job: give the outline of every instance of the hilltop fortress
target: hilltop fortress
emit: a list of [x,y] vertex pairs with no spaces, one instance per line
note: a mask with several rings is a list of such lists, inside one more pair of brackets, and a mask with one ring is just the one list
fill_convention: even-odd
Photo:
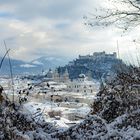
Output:
[[79,55],[79,57],[75,60],[69,62],[68,65],[71,66],[77,63],[77,62],[81,62],[84,61],[82,62],[88,61],[86,62],[91,61],[102,59],[102,60],[107,59],[111,60],[116,59],[117,59],[117,53],[115,52],[111,53],[113,54],[108,54],[104,51],[102,52],[95,52],[91,55]]
[[80,60],[85,59],[90,59],[103,58],[105,57],[108,58],[116,59],[117,57],[117,53],[115,52],[112,54],[106,54],[104,50],[103,52],[94,52],[93,55],[87,55],[83,56],[79,55],[79,59],[82,59]]
[[68,64],[63,67],[59,67],[57,68],[59,75],[63,75],[67,69],[69,76],[69,77],[71,80],[76,79],[78,78],[79,74],[85,74],[87,77],[95,79],[100,79],[101,77],[105,77],[110,73],[115,73],[117,71],[118,65],[125,65],[122,60],[117,58],[117,53],[115,52],[108,54],[104,51],[102,52],[95,52],[91,55],[83,55],[85,56],[79,55],[79,57],[78,58],[74,60],[69,62]]
[[121,64],[121,69],[123,66],[126,67],[122,60],[117,58],[117,53],[115,52],[108,54],[104,51],[102,52],[95,52],[91,55],[78,55],[80,56],[72,61],[71,61],[66,65],[64,67],[60,67],[56,68],[54,72],[50,70],[47,74],[47,77],[50,78],[50,77],[56,81],[63,82],[67,82],[71,80],[78,79],[79,75],[82,74],[83,74],[91,80],[93,79],[100,80],[101,78],[105,78],[110,75],[114,75],[120,67]]

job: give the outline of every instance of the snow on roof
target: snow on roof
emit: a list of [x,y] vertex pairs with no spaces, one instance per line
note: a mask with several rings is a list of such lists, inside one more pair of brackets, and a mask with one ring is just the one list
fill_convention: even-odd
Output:
[[78,78],[85,78],[86,77],[85,74],[79,74]]

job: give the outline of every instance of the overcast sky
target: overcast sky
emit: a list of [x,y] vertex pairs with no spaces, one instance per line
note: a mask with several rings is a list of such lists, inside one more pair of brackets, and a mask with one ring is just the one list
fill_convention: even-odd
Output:
[[71,59],[76,57],[80,54],[83,55],[87,54],[91,54],[96,51],[103,51],[112,52],[117,51],[117,39],[118,41],[121,54],[120,54],[122,58],[127,58],[130,54],[134,55],[136,51],[136,47],[132,41],[136,36],[136,32],[121,37],[121,33],[116,29],[112,27],[106,28],[100,28],[85,26],[83,16],[87,15],[95,11],[93,10],[104,4],[104,0],[0,0],[0,56],[2,56],[5,51],[3,43],[3,40],[5,40],[8,47],[12,49],[11,54],[13,58],[22,60],[27,61],[43,56],[54,57],[70,58]]

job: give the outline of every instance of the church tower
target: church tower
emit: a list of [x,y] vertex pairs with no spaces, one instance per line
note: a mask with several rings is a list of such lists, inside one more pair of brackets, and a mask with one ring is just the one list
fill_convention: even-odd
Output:
[[65,83],[70,81],[69,76],[68,69],[66,67],[65,73],[63,75],[63,82]]
[[48,76],[46,77],[52,79],[53,77],[53,72],[50,68],[46,76]]
[[60,77],[57,69],[55,69],[55,71],[53,75],[53,78],[55,82],[60,82]]

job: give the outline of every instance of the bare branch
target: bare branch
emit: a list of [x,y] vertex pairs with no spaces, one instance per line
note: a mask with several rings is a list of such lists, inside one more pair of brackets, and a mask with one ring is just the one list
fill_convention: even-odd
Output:
[[[107,26],[113,24],[114,24],[118,27],[119,26],[123,27],[124,30],[130,29],[131,27],[135,28],[135,27],[140,25],[140,2],[137,0],[124,0],[118,1],[112,0],[112,4],[115,9],[112,8],[108,9],[98,9],[96,13],[92,14],[91,15],[92,18],[87,18],[87,21],[88,25],[95,26]],[[113,5],[114,3],[115,5],[115,6]],[[122,7],[119,6],[122,5]]]

